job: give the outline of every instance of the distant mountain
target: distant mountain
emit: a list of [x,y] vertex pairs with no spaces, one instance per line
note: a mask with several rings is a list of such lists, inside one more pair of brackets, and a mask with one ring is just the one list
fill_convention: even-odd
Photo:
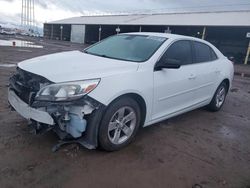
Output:
[[10,28],[20,28],[20,25],[19,25],[12,23],[4,22],[0,21],[0,23],[1,27]]

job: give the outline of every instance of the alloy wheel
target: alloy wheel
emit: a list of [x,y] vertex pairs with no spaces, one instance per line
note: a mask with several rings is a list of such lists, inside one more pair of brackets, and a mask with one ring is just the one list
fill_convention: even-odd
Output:
[[121,144],[128,140],[130,138],[134,131],[136,126],[137,116],[136,118],[136,113],[134,109],[128,106],[120,108],[116,111],[110,120],[108,127],[108,136],[110,141],[114,144]]
[[224,102],[226,94],[226,92],[225,87],[221,87],[221,89],[220,87],[216,95],[216,105],[219,109],[221,107]]

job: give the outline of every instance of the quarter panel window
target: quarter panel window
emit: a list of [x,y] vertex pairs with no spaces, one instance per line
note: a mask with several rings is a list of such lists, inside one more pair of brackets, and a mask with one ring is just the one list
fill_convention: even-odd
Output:
[[182,65],[191,64],[192,62],[192,50],[190,41],[184,40],[180,41],[178,41],[174,43],[170,46],[162,57],[160,61],[162,61],[174,63]]

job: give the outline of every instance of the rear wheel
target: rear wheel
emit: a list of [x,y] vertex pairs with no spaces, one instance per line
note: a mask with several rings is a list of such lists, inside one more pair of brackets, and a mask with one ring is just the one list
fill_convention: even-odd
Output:
[[121,98],[114,102],[110,105],[105,113],[100,126],[99,133],[99,143],[100,145],[104,150],[111,151],[119,150],[127,145],[132,141],[136,134],[138,130],[140,123],[140,116],[141,118],[140,108],[136,101],[131,98]]
[[215,112],[220,110],[224,103],[226,98],[228,87],[226,83],[224,82],[222,82],[217,89],[214,95],[212,100],[208,106],[208,109],[211,111]]

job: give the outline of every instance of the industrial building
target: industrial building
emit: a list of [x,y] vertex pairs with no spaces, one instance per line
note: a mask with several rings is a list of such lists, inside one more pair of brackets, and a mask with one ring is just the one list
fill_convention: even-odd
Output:
[[107,37],[118,33],[133,32],[163,32],[186,35],[202,38],[212,43],[224,53],[227,57],[233,57],[236,63],[246,63],[250,64],[249,51],[250,53],[250,11],[222,11],[218,12],[199,12],[173,13],[151,14],[121,15],[89,16],[75,17],[47,23],[44,24],[44,37],[48,39],[69,41],[79,43],[91,44]]

